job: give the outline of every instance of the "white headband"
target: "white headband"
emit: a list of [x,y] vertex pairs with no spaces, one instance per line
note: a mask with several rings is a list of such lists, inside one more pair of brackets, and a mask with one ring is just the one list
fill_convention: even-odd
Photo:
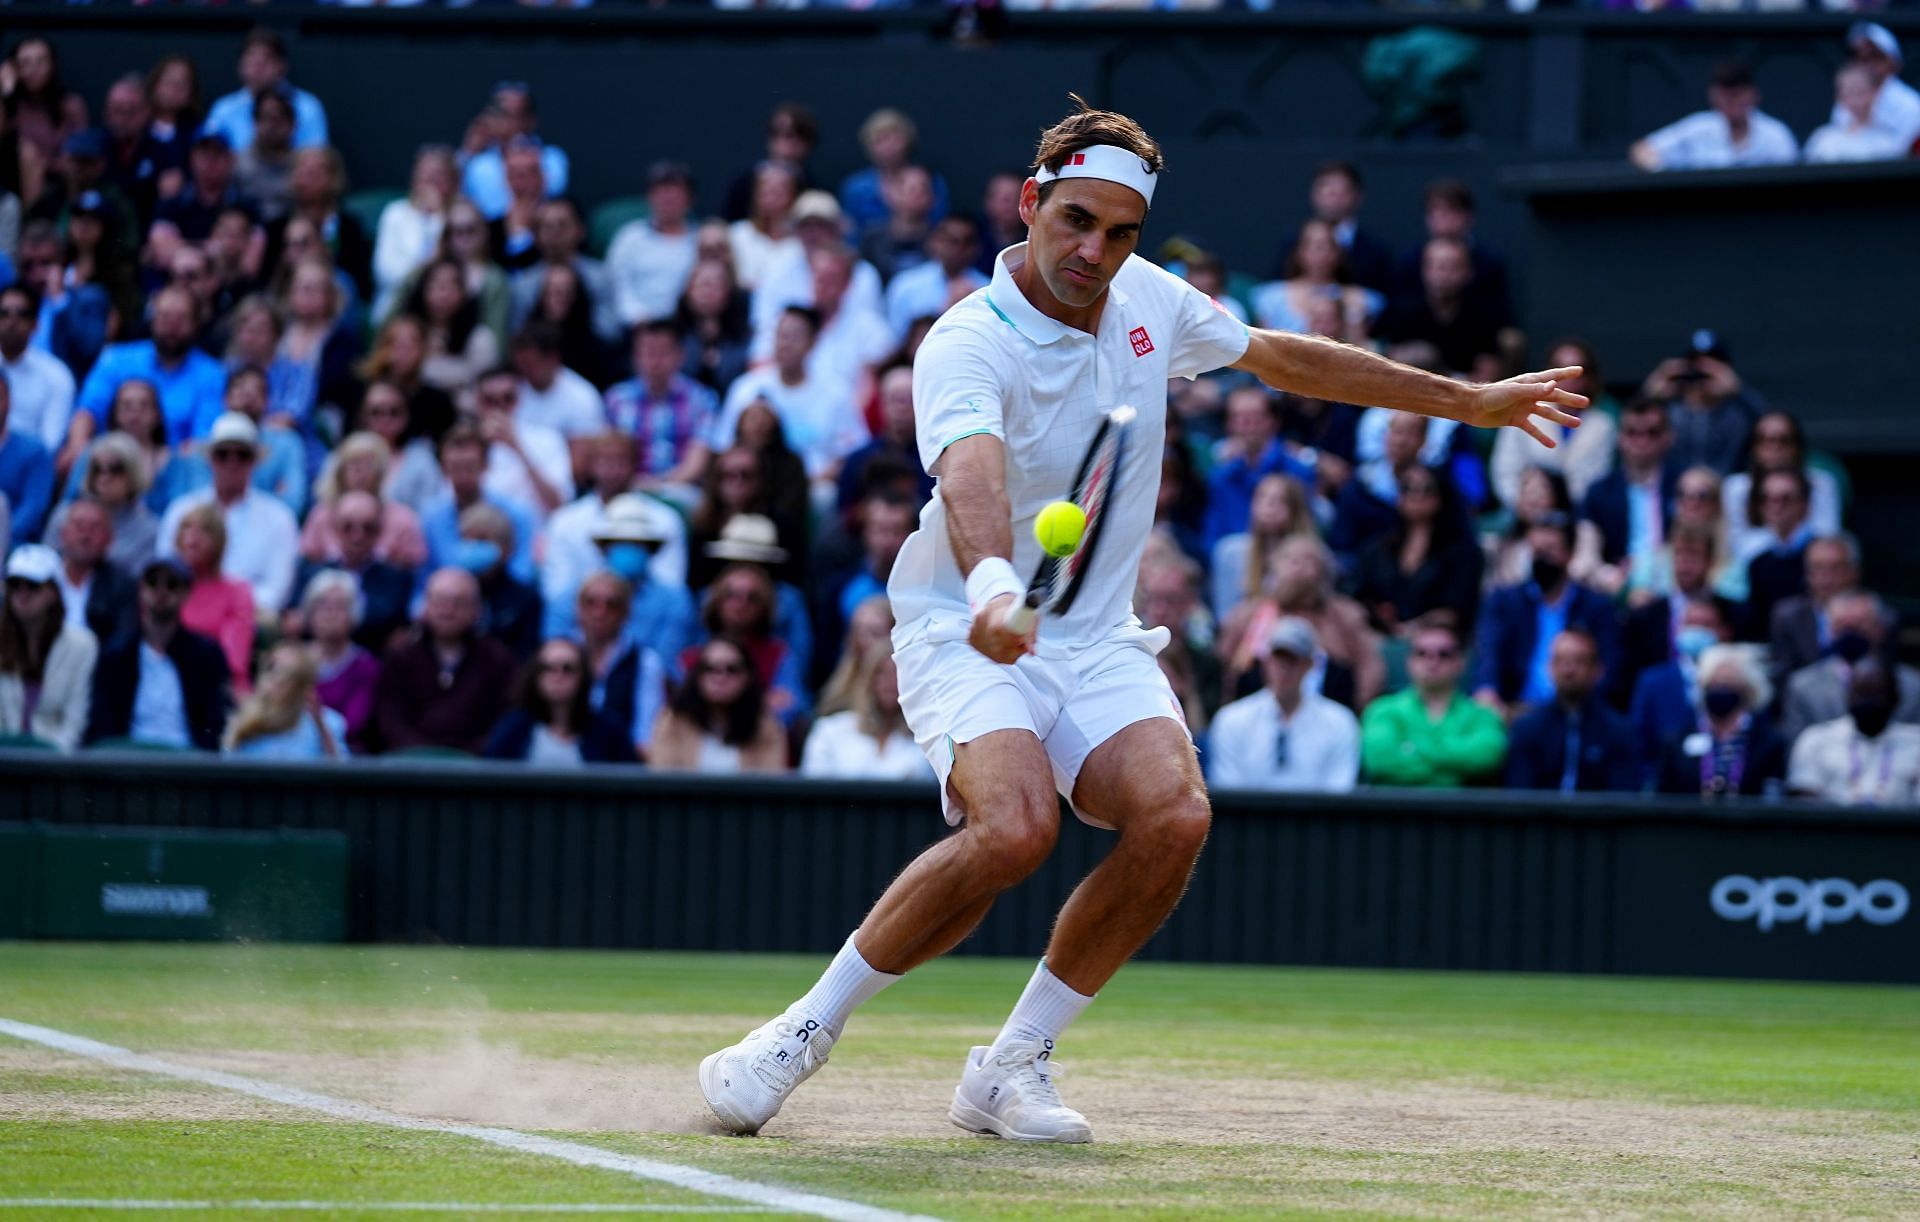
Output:
[[1136,153],[1116,146],[1094,145],[1067,155],[1057,172],[1042,166],[1034,172],[1035,181],[1041,184],[1064,178],[1091,178],[1109,181],[1134,189],[1151,205],[1157,176]]

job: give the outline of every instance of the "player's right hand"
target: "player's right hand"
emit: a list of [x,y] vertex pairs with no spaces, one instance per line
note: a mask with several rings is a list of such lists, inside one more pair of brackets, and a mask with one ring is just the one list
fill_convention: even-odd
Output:
[[994,598],[973,618],[968,641],[981,653],[997,663],[1012,664],[1032,652],[1037,631],[1037,621],[1024,632],[1017,632],[1008,627],[1006,621],[1019,600],[1019,596],[1011,593]]

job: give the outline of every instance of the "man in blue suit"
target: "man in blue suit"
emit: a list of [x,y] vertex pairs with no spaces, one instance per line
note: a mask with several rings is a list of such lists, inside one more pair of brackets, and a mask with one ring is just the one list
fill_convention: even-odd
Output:
[[1634,561],[1657,554],[1672,527],[1679,472],[1666,462],[1674,436],[1662,403],[1641,397],[1626,404],[1621,417],[1618,465],[1590,487],[1579,510],[1581,519],[1592,522],[1600,533],[1603,562],[1629,572]]
[[1574,548],[1575,526],[1565,514],[1549,514],[1528,530],[1527,538],[1533,559],[1530,579],[1494,590],[1486,602],[1479,623],[1475,697],[1511,717],[1524,709],[1547,704],[1556,699],[1550,664],[1552,642],[1565,629],[1581,628],[1596,641],[1603,670],[1602,691],[1621,665],[1621,636],[1613,607],[1609,598],[1570,579],[1567,569]]
[[1640,768],[1632,726],[1595,694],[1602,675],[1598,645],[1591,634],[1577,627],[1561,631],[1551,642],[1549,665],[1556,698],[1521,716],[1511,727],[1505,777],[1508,788],[1567,792],[1630,791],[1639,787]]

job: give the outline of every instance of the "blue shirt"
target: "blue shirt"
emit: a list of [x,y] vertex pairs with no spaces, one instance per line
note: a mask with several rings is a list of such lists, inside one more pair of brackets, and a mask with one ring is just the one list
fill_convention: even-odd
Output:
[[[254,96],[244,88],[218,98],[209,110],[204,126],[225,134],[236,153],[251,147],[254,140]],[[292,144],[295,149],[324,146],[329,143],[328,123],[323,104],[310,93],[294,88],[292,92],[295,120]]]
[[53,463],[51,454],[37,439],[21,433],[6,433],[0,440],[0,495],[6,496],[11,516],[10,544],[15,546],[40,539],[53,491]]
[[254,738],[226,752],[229,756],[280,761],[307,761],[346,757],[350,753],[347,744],[347,725],[343,715],[333,709],[323,707],[320,711],[339,756],[330,758],[311,715],[303,714],[290,729],[279,734]]
[[[451,565],[451,558],[460,540],[458,522],[459,512],[450,493],[443,490],[438,499],[420,514],[422,529],[428,549],[428,562],[418,573],[421,591],[434,570]],[[530,512],[516,501],[482,495],[481,500],[497,509],[507,517],[515,532],[515,549],[508,562],[507,571],[517,581],[535,583],[538,579],[532,556],[533,543],[538,527]]]
[[187,440],[204,437],[223,410],[226,372],[215,358],[191,348],[173,370],[163,368],[152,340],[108,345],[86,379],[79,394],[78,409],[91,414],[100,430],[105,430],[112,399],[122,383],[134,379],[150,380],[157,389],[170,443],[176,446]]
[[[871,225],[888,221],[892,215],[883,195],[881,171],[871,167],[849,175],[840,188],[840,203],[854,233],[858,234]],[[933,200],[932,208],[927,218],[929,225],[938,223],[949,212],[949,192],[943,176],[929,171]]]
[[1555,701],[1556,693],[1551,677],[1549,662],[1554,638],[1566,628],[1572,592],[1570,583],[1564,590],[1557,604],[1549,604],[1542,598],[1536,609],[1536,636],[1534,650],[1528,665],[1527,679],[1520,698],[1529,705],[1544,705]]
[[1210,477],[1205,543],[1208,550],[1224,536],[1248,531],[1253,490],[1266,475],[1278,472],[1292,475],[1311,490],[1314,480],[1314,470],[1295,458],[1288,450],[1283,440],[1277,439],[1267,446],[1258,463],[1250,463],[1243,457],[1237,457],[1218,466]]
[[[496,220],[505,215],[511,201],[511,193],[506,182],[503,153],[497,148],[491,148],[474,155],[467,161],[463,175],[463,191],[488,220]],[[542,145],[541,161],[547,198],[555,198],[565,194],[569,176],[569,158],[563,150],[553,145]]]

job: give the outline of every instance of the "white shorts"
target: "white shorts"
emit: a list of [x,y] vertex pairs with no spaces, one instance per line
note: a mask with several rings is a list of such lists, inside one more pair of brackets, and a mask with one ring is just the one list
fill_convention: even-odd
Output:
[[[1070,801],[1081,768],[1094,749],[1132,723],[1164,716],[1186,728],[1184,714],[1155,657],[1167,638],[1163,632],[1146,632],[1097,643],[1070,657],[1029,656],[1010,666],[992,662],[965,640],[931,638],[910,629],[895,634],[908,642],[895,648],[901,707],[907,723],[940,780],[943,812],[948,823],[957,825],[965,818],[964,804],[949,784],[957,746],[1001,729],[1025,729],[1040,739],[1052,765],[1057,790]],[[1075,808],[1084,823],[1106,826]]]

